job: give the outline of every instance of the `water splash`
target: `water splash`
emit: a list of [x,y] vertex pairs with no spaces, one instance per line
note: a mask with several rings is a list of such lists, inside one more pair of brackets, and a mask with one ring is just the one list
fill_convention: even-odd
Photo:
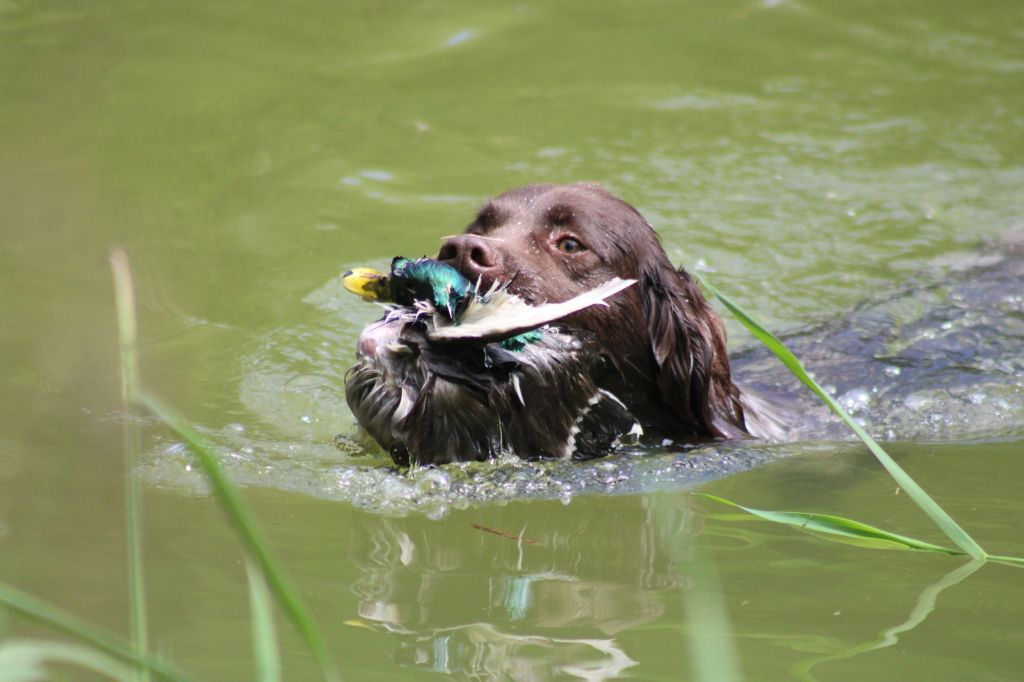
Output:
[[[460,463],[403,470],[394,467],[386,456],[348,436],[339,437],[333,444],[276,441],[225,428],[203,432],[233,479],[238,483],[297,492],[323,499],[343,501],[365,510],[391,515],[415,512],[438,518],[453,509],[525,499],[555,499],[567,504],[577,495],[618,494],[688,489],[712,480],[797,454],[834,452],[835,445],[815,443],[780,445],[748,443],[731,443],[683,451],[660,448],[637,448],[591,462],[553,461],[525,461],[508,455],[495,461]],[[144,471],[152,483],[202,494],[206,489],[205,482],[186,447],[176,441],[158,441]]]

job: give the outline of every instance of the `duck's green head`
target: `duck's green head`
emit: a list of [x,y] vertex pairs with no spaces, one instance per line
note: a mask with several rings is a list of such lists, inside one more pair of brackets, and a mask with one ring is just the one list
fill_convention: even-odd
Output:
[[392,262],[390,281],[393,299],[399,304],[410,305],[416,300],[429,300],[439,312],[454,321],[463,310],[473,295],[471,282],[454,268],[431,259],[423,258],[414,260],[397,256]]
[[430,301],[437,311],[454,322],[471,299],[473,294],[471,283],[454,268],[426,258],[414,259],[396,257],[392,262],[390,275],[368,268],[356,268],[345,273],[341,278],[347,290],[364,298],[410,306],[416,301]]

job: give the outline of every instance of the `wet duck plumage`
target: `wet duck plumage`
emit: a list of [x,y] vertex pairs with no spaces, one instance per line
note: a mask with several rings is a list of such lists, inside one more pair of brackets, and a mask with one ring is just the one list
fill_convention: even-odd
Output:
[[580,338],[549,324],[588,306],[597,305],[633,283],[615,279],[568,302],[531,306],[499,286],[482,293],[455,269],[433,260],[396,258],[388,275],[361,268],[344,275],[345,287],[361,296],[390,304],[383,318],[365,327],[358,342],[357,360],[346,376],[346,399],[362,428],[402,466],[488,459],[506,451],[525,458],[589,458],[602,456],[640,433],[639,424],[619,400],[596,385],[592,377],[603,361],[588,351]]

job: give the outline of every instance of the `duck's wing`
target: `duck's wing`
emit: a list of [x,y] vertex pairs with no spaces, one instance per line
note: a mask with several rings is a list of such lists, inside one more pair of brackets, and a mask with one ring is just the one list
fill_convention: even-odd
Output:
[[431,341],[482,341],[487,342],[515,336],[558,320],[593,305],[608,305],[606,299],[634,284],[637,280],[614,278],[599,286],[564,302],[531,306],[518,297],[502,289],[488,294],[483,301],[472,300],[456,325],[437,325],[426,334]]

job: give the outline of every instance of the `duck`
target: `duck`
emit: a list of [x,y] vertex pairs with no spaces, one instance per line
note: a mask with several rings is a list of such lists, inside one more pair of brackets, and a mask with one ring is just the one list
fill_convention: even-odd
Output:
[[394,257],[389,272],[357,267],[342,274],[343,288],[364,299],[385,305],[385,315],[362,330],[356,346],[356,361],[345,376],[346,400],[359,425],[400,467],[437,465],[455,462],[482,461],[509,454],[525,459],[590,459],[603,456],[636,442],[643,433],[638,421],[615,395],[597,385],[593,376],[604,361],[588,350],[581,333],[558,329],[557,321],[592,305],[608,305],[605,301],[636,282],[616,278],[565,302],[530,305],[508,290],[508,285],[496,283],[485,290],[452,267],[429,258],[412,258]]

